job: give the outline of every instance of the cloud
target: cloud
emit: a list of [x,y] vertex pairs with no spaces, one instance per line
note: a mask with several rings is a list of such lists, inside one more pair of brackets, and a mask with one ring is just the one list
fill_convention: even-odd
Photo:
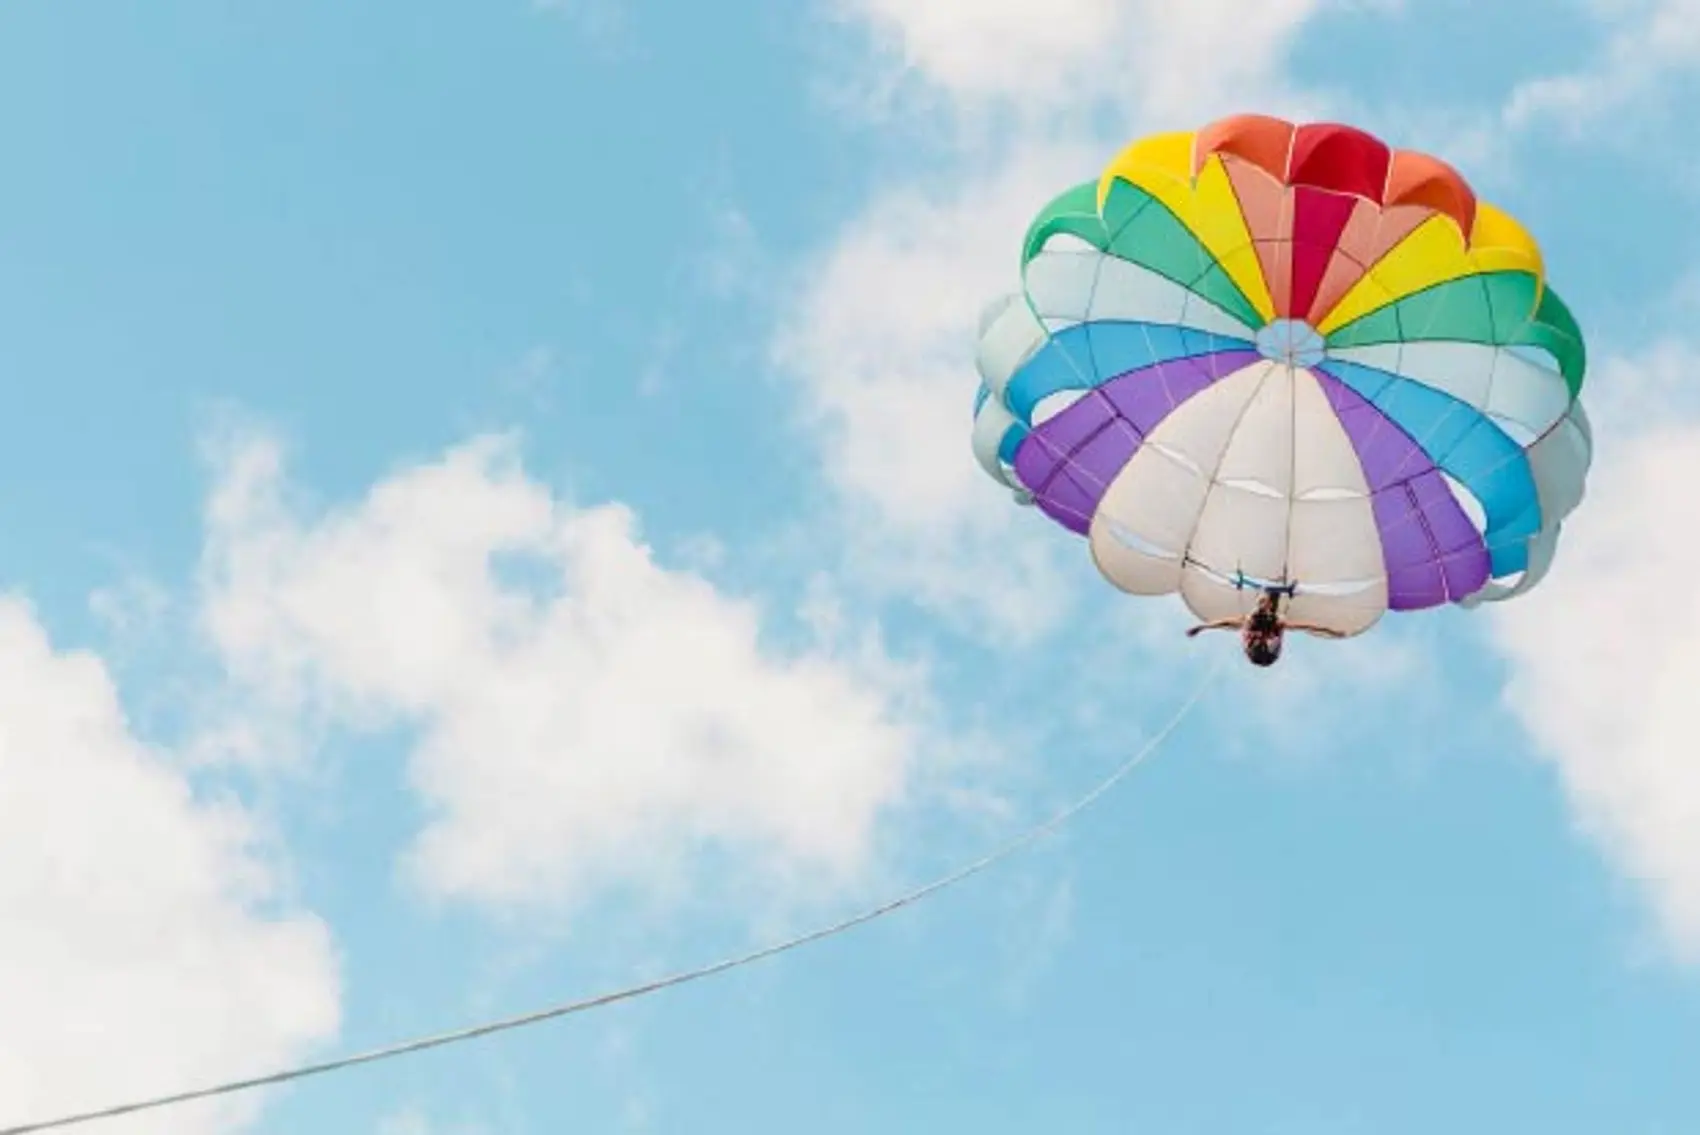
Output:
[[1039,531],[1033,515],[1019,512],[974,464],[967,442],[976,377],[971,360],[976,313],[998,290],[1010,287],[1013,242],[1039,203],[1092,162],[1083,150],[1015,164],[989,181],[976,179],[941,198],[917,187],[888,191],[848,226],[812,273],[812,282],[788,314],[774,346],[779,365],[798,380],[805,418],[820,446],[824,472],[843,509],[844,547],[865,580],[892,590],[907,590],[936,609],[972,611],[1005,633],[1031,630],[1061,612],[1055,592],[1042,586],[1056,552],[1019,533]]
[[378,1124],[378,1135],[431,1135],[432,1127],[421,1110],[411,1107],[386,1115]]
[[[281,910],[280,880],[254,818],[233,802],[198,800],[168,755],[133,737],[104,663],[87,653],[56,651],[24,601],[0,599],[0,830],[6,834],[0,877],[0,1125],[40,1119],[293,1063],[335,1034],[339,1023],[339,983],[328,929],[310,914]],[[259,1097],[245,1096],[107,1124],[113,1135],[189,1135],[234,1130],[258,1111]]]
[[1018,1012],[1028,1008],[1035,993],[1049,976],[1059,955],[1066,949],[1073,935],[1076,913],[1074,877],[1066,872],[1050,876],[1037,866],[1015,877],[1008,888],[1002,935],[1003,971],[998,986],[999,999],[1010,1009]]
[[530,0],[532,10],[567,22],[581,35],[589,46],[606,56],[622,56],[630,52],[633,46],[628,6],[625,0]]
[[1700,761],[1695,760],[1700,721],[1700,591],[1695,585],[1700,535],[1690,516],[1690,492],[1700,481],[1700,418],[1692,397],[1678,394],[1700,367],[1700,347],[1670,340],[1640,355],[1605,361],[1589,383],[1607,396],[1596,417],[1598,456],[1586,501],[1566,528],[1553,573],[1538,589],[1492,613],[1493,634],[1514,668],[1507,686],[1508,704],[1539,746],[1555,763],[1582,826],[1647,892],[1678,956],[1700,962]]
[[375,1135],[489,1135],[489,1128],[479,1123],[462,1123],[447,1125],[432,1122],[421,1108],[410,1106],[391,1113],[380,1120]]
[[1700,66],[1700,0],[1597,0],[1589,6],[1602,26],[1599,39],[1590,43],[1588,64],[1571,72],[1528,80],[1514,88],[1502,115],[1511,129],[1524,129],[1545,122],[1558,122],[1574,132],[1616,115],[1627,106],[1655,94],[1669,77]]
[[836,0],[838,18],[865,31],[875,48],[874,74],[897,73],[931,87],[958,105],[1020,102],[1037,114],[1111,99],[1124,107],[1137,104],[1152,121],[1227,109],[1226,100],[1267,91],[1297,28],[1327,5],[1320,0],[1276,0],[1252,6],[1236,0],[1198,0],[1183,6],[1148,0],[1053,0],[1040,15],[1027,0],[938,0],[924,5],[895,0]]
[[406,857],[408,876],[428,894],[501,908],[561,908],[604,887],[668,888],[685,880],[700,851],[746,853],[768,883],[796,873],[815,882],[848,879],[865,866],[875,822],[904,795],[916,733],[912,678],[873,640],[850,637],[782,651],[755,604],[727,596],[691,572],[663,567],[637,536],[634,516],[618,504],[577,509],[526,476],[508,439],[482,438],[381,481],[352,506],[316,512],[291,502],[276,442],[246,434],[219,445],[202,572],[202,625],[239,687],[273,715],[312,716],[329,726],[414,731],[409,777],[428,809],[427,823]]
[[[858,577],[885,592],[904,594],[992,639],[1031,639],[1056,623],[1069,607],[1061,557],[1084,557],[1084,550],[1011,501],[975,465],[969,450],[975,325],[983,305],[1017,285],[1017,242],[1033,214],[1049,197],[1095,172],[1121,146],[1147,128],[1187,127],[1248,105],[1302,116],[1319,109],[1319,99],[1293,92],[1280,67],[1297,31],[1325,5],[1315,0],[1290,0],[1254,5],[1225,0],[1186,4],[1058,0],[1039,19],[1026,1],[996,0],[911,4],[888,0],[838,0],[836,16],[864,30],[874,49],[865,66],[872,86],[898,75],[937,128],[928,146],[940,159],[881,187],[801,269],[802,284],[782,313],[772,347],[776,364],[792,383],[836,505],[832,532]],[[902,116],[898,129],[912,134],[918,112]],[[990,131],[972,120],[996,106]]]

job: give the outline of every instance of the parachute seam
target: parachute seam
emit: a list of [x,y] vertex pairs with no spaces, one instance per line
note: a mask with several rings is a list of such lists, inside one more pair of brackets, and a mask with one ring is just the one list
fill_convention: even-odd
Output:
[[[1100,398],[1109,406],[1112,418],[1072,447],[1060,447],[1038,433],[1035,426],[1028,440],[1036,440],[1046,453],[1068,467],[1068,471],[1079,475],[1107,491],[1112,481],[1104,481],[1076,459],[1087,443],[1117,423],[1125,425],[1134,435],[1136,451],[1146,443],[1150,433],[1141,430],[1099,387],[1087,392]],[[1178,362],[1210,357],[1211,387],[1224,377],[1217,370],[1219,361],[1215,356],[1228,352],[1213,351],[1200,355],[1190,355],[1154,363],[1145,368],[1155,372],[1155,377],[1161,381],[1170,405],[1165,421],[1186,399],[1176,401],[1164,368]],[[1089,530],[1095,516],[1055,501],[1046,501],[1047,505],[1079,519]],[[1103,514],[1109,522],[1120,525],[1124,523],[1112,513],[1105,510],[1101,502],[1094,512]],[[1046,489],[1063,470],[1060,466],[1045,479]],[[1181,555],[1181,563],[1190,562],[1184,550]],[[1113,376],[1112,380],[1127,377],[1123,375]]]
[[[1128,187],[1144,196],[1146,200],[1110,240],[1111,245],[1127,230],[1148,207],[1156,206],[1169,216],[1180,230],[1190,237],[1200,253],[1200,262],[1203,266],[1196,276],[1190,281],[1180,279],[1130,255],[1124,255],[1106,248],[1105,253],[1145,269],[1174,283],[1191,293],[1198,294],[1195,285],[1208,276],[1211,269],[1220,267],[1220,263],[1188,225],[1164,202],[1143,187],[1133,182],[1121,179]],[[1261,321],[1262,316],[1234,280],[1224,271],[1223,276],[1229,286],[1257,321]],[[1236,321],[1246,325],[1246,320],[1235,317]]]
[[1071,477],[1083,475],[1092,482],[1106,489],[1108,484],[1102,481],[1076,458],[1085,448],[1118,422],[1124,422],[1134,433],[1138,442],[1142,443],[1145,435],[1121,414],[1119,408],[1103,393],[1101,387],[1088,392],[1088,396],[1101,398],[1110,407],[1112,415],[1070,449],[1064,450],[1045,442],[1046,449],[1059,459],[1059,463],[1035,490],[1036,494],[1048,492],[1058,477],[1068,473]]
[[1412,482],[1408,480],[1403,483],[1405,496],[1410,504],[1427,542],[1432,560],[1441,574],[1442,592],[1450,598],[1450,588],[1442,566],[1443,555],[1433,531],[1424,507],[1416,495]]
[[[1416,439],[1371,398],[1353,389],[1351,385],[1337,375],[1324,363],[1311,370],[1312,379],[1322,386],[1318,374],[1338,384],[1361,400],[1365,406],[1377,412],[1372,431],[1363,441],[1366,447],[1375,434],[1385,428],[1401,434],[1414,446],[1420,446]],[[1380,493],[1400,488],[1414,504],[1415,499],[1411,484],[1420,472],[1388,481],[1378,490],[1371,486],[1368,471],[1364,466],[1364,459],[1357,443],[1352,443],[1354,457],[1365,480],[1366,498],[1374,508],[1374,500]],[[1378,523],[1380,537],[1383,578],[1391,582],[1393,567],[1389,562],[1386,536],[1411,522],[1408,518],[1402,519],[1392,526],[1383,529]],[[1414,509],[1408,517],[1413,515],[1425,525],[1425,533],[1429,540],[1431,551],[1435,551],[1432,534],[1427,533],[1426,522],[1420,509]],[[1377,374],[1388,374],[1375,368],[1364,367]],[[1327,390],[1323,387],[1322,394],[1327,400]],[[1340,411],[1335,407],[1336,420],[1338,420]]]
[[[1451,454],[1452,448],[1437,454],[1429,451],[1424,442],[1438,431],[1439,426],[1455,414],[1459,406],[1469,406],[1469,404],[1444,391],[1403,375],[1347,360],[1351,365],[1385,379],[1376,397],[1353,391],[1368,405],[1376,409],[1388,426],[1399,431],[1440,471],[1447,472],[1440,464]],[[1377,400],[1381,392],[1393,387],[1396,382],[1410,383],[1449,401],[1446,414],[1420,437],[1397,422]],[[1481,414],[1481,419],[1502,436],[1513,451],[1496,469],[1521,459],[1533,481],[1532,469],[1528,465],[1527,451],[1475,406],[1469,408]],[[1332,371],[1326,363],[1317,368],[1347,388],[1352,389],[1351,384]],[[1485,526],[1481,535],[1484,546],[1488,546],[1489,533],[1503,528],[1503,523]],[[1480,423],[1476,423],[1472,428],[1478,428]],[[1483,500],[1485,512],[1487,502]]]
[[1288,370],[1290,423],[1288,438],[1289,446],[1289,480],[1287,488],[1288,505],[1283,548],[1282,583],[1290,583],[1293,529],[1297,503],[1297,487],[1296,476],[1298,441],[1297,388],[1298,369],[1303,369],[1309,376],[1309,368],[1298,368],[1289,366]]
[[[1502,268],[1483,272],[1470,273],[1438,281],[1395,298],[1363,313],[1334,330],[1327,338],[1331,340],[1344,334],[1362,322],[1391,309],[1391,313],[1398,321],[1400,316],[1399,307],[1409,301],[1447,287],[1468,282],[1481,282],[1485,289],[1487,280],[1493,278],[1532,275],[1526,269],[1514,268]],[[1350,344],[1354,346],[1371,345],[1383,342],[1404,342],[1421,338],[1417,336],[1404,337],[1401,320],[1400,337],[1396,339]],[[1546,327],[1536,318],[1531,325]],[[1504,345],[1490,342],[1482,345]]]
[[[1405,348],[1415,346],[1458,346],[1493,352],[1496,363],[1490,371],[1489,400],[1479,405],[1453,394],[1459,400],[1489,417],[1493,417],[1489,404],[1495,381],[1507,356],[1517,356],[1511,347],[1452,337],[1423,338],[1407,341],[1403,340],[1332,349],[1327,352],[1329,357],[1374,370],[1383,369],[1372,363],[1361,361],[1352,354],[1390,346],[1398,349],[1401,369]],[[1563,390],[1566,407],[1574,400],[1561,372],[1524,358],[1518,358],[1524,365],[1540,373],[1540,381]],[[1504,415],[1500,416],[1519,423],[1539,436],[1544,436],[1550,426],[1563,417],[1562,412],[1545,426]],[[1400,369],[1386,372],[1450,394],[1427,380]]]
[[[1247,247],[1251,249],[1253,261],[1256,265],[1258,274],[1269,297],[1273,316],[1278,318],[1281,314],[1275,302],[1275,286],[1264,269],[1261,257],[1257,255],[1257,241],[1246,214],[1244,202],[1238,192],[1226,158],[1219,154],[1211,154],[1221,166],[1231,196],[1248,235]],[[1259,174],[1267,176],[1262,170],[1258,170]]]
[[[1219,483],[1218,478],[1234,439],[1276,364],[1270,363],[1250,396],[1237,414],[1228,432],[1227,438],[1208,477],[1204,499],[1193,517],[1190,534],[1180,553],[1183,569],[1188,562],[1195,562],[1203,565],[1203,561],[1194,559],[1191,549],[1196,540],[1201,519],[1208,506],[1212,494]],[[1220,573],[1221,569],[1212,567],[1213,571]]]

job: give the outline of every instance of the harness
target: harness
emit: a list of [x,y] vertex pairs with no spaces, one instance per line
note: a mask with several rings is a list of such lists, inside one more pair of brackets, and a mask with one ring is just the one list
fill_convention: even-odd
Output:
[[[1278,586],[1265,584],[1261,589],[1269,602],[1266,608],[1261,605],[1247,616],[1242,626],[1242,640],[1248,652],[1262,653],[1271,661],[1280,655],[1284,639],[1282,622],[1279,611],[1281,598],[1291,598],[1296,592],[1296,584],[1289,583]],[[1242,589],[1251,582],[1241,573],[1235,583]]]

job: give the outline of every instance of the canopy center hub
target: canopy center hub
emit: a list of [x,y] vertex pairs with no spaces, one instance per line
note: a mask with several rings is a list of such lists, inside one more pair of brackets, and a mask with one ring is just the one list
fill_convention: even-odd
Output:
[[1305,321],[1292,319],[1277,319],[1257,330],[1255,344],[1262,357],[1296,368],[1308,368],[1320,364],[1325,356],[1325,340]]

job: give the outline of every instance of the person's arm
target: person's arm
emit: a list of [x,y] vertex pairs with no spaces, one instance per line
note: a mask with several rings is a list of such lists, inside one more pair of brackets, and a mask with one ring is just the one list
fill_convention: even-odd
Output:
[[1236,617],[1230,617],[1215,620],[1190,627],[1186,632],[1187,637],[1194,637],[1203,631],[1219,629],[1238,628],[1243,624],[1243,619]]
[[1288,622],[1286,625],[1287,629],[1304,632],[1319,637],[1338,640],[1347,637],[1345,633],[1333,628],[1299,622]]

